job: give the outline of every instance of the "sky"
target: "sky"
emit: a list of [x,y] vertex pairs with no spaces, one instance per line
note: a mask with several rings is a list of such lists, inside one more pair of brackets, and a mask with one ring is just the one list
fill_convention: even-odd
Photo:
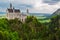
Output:
[[60,8],[60,0],[0,0],[0,12],[6,12],[6,9],[9,8],[10,3],[12,3],[13,7],[17,9],[20,9],[22,13],[23,12],[26,12],[26,9],[29,9],[29,12],[32,13],[52,13],[56,11],[56,10]]

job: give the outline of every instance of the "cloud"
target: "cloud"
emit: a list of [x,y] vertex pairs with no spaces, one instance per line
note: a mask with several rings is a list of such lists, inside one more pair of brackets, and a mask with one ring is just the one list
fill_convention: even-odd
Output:
[[55,4],[59,2],[60,2],[60,0],[43,0],[44,3],[47,3],[51,5]]
[[49,5],[48,3],[45,3],[41,0],[39,0],[35,2],[33,7],[31,11],[34,12],[38,11],[36,12],[46,13],[52,13],[58,9],[59,7],[60,9],[60,2],[57,3],[53,5]]
[[[5,11],[8,6],[9,8],[9,3],[11,2],[14,6],[16,8],[22,9],[23,11],[27,10],[25,9],[28,8],[30,12],[37,12],[48,13],[52,13],[58,9],[59,7],[60,9],[60,0],[1,0],[0,2],[0,6],[1,8],[5,8]],[[1,10],[1,9],[0,8],[0,10]]]

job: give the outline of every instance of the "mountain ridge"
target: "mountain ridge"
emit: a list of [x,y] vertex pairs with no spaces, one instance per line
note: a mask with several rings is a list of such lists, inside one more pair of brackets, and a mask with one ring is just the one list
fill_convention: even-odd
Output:
[[52,16],[59,15],[60,15],[60,9],[57,9],[52,15]]

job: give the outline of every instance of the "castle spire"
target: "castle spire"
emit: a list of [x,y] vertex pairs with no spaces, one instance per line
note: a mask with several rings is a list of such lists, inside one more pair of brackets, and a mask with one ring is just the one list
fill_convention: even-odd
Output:
[[10,3],[10,7],[12,10],[12,3]]

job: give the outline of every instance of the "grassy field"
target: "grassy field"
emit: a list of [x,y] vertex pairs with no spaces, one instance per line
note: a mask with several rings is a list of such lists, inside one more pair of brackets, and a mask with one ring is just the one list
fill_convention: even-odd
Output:
[[42,23],[49,23],[50,21],[50,19],[45,19],[47,20],[42,19],[44,20],[38,20]]
[[50,21],[51,20],[44,16],[38,16],[37,19],[42,23],[49,23]]
[[0,20],[2,18],[6,18],[6,14],[0,14]]
[[0,20],[2,18],[6,18],[6,16],[0,16]]

